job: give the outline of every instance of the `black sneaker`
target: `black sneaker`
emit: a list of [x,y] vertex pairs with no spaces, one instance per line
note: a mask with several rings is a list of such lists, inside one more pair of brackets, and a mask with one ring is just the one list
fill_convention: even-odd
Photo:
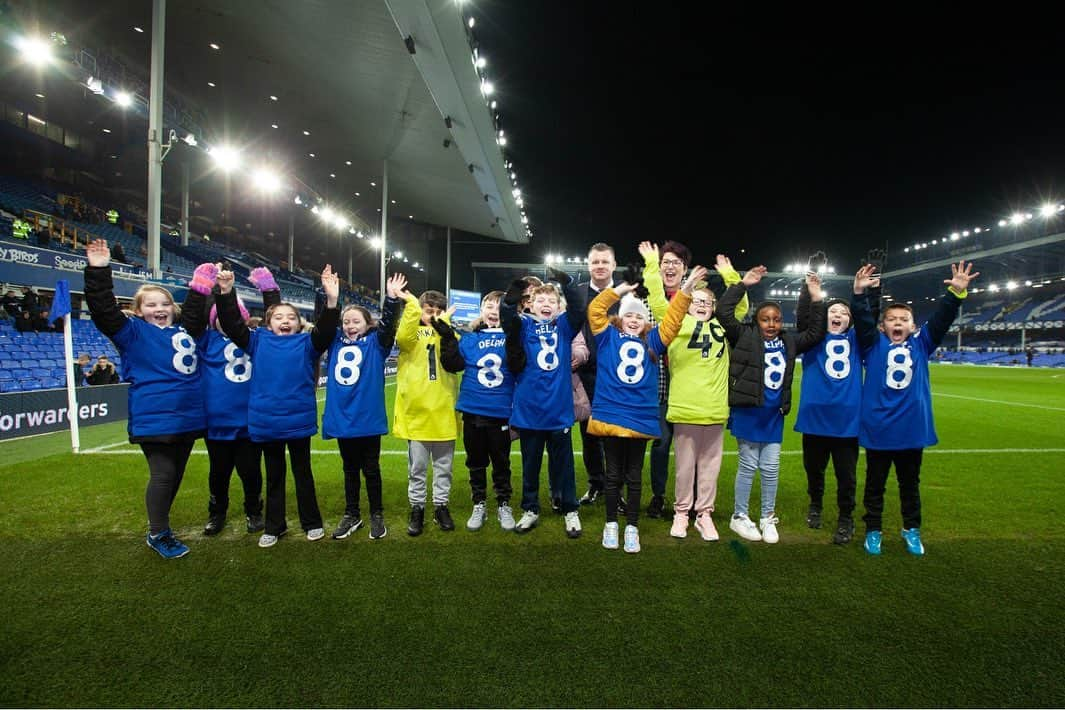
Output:
[[374,540],[382,538],[386,536],[387,532],[383,517],[383,513],[379,512],[371,513],[370,530],[369,537]]
[[627,505],[626,500],[623,496],[619,496],[617,507],[617,512],[619,516],[624,516],[627,512]]
[[602,491],[598,488],[590,487],[588,490],[579,500],[579,505],[590,505],[595,504],[601,495]]
[[848,518],[840,517],[838,524],[837,529],[833,536],[833,543],[839,545],[846,545],[852,540],[854,533],[854,522],[852,518]]
[[409,536],[418,536],[423,532],[424,522],[424,508],[421,506],[412,506],[410,513],[409,522],[407,531]]
[[665,505],[663,496],[654,495],[651,500],[646,512],[647,517],[658,519],[663,517],[663,514]]
[[260,514],[246,516],[246,529],[248,533],[255,533],[265,530],[265,524],[263,516]]
[[562,501],[561,497],[551,496],[551,507],[553,512],[560,515],[562,514]]
[[439,505],[435,507],[434,514],[434,519],[442,531],[452,531],[456,528],[447,506],[448,505]]
[[344,514],[336,529],[332,534],[332,539],[344,539],[362,527],[363,523],[360,515],[356,514],[354,515]]
[[204,536],[213,536],[219,534],[224,530],[226,522],[226,516],[221,514],[211,514],[204,528]]
[[806,522],[809,528],[814,529],[820,529],[822,526],[822,509],[820,505],[811,504],[809,507]]

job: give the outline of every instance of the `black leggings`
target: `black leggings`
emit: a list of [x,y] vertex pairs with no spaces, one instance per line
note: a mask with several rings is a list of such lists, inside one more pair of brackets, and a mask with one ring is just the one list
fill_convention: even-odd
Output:
[[244,496],[244,511],[246,516],[262,515],[263,503],[261,499],[263,483],[263,478],[260,464],[262,453],[260,446],[247,439],[225,440],[217,440],[207,439],[205,443],[209,454],[210,467],[209,474],[209,489],[210,493],[209,510],[210,515],[226,515],[229,505],[229,488],[234,466],[242,483]]
[[463,413],[463,441],[466,452],[466,464],[469,471],[473,504],[484,502],[487,496],[487,467],[491,461],[493,486],[499,504],[508,504],[512,494],[510,457],[511,445],[510,431],[507,420],[480,416],[475,414]]
[[145,442],[140,444],[148,463],[150,477],[145,493],[145,501],[149,522],[149,532],[154,535],[170,528],[169,514],[174,499],[179,489],[194,442],[189,441],[178,443]]
[[856,470],[859,457],[858,437],[832,437],[804,434],[802,439],[803,461],[808,483],[808,492],[811,505],[822,506],[825,486],[825,475],[830,456],[832,461],[837,484],[837,504],[841,518],[851,518],[855,507],[856,485]]
[[863,517],[867,531],[880,531],[882,527],[882,518],[886,485],[892,464],[894,464],[897,478],[903,523],[903,527],[907,529],[920,527],[922,522],[919,486],[920,471],[923,455],[923,449],[900,450],[874,450],[866,448],[867,466],[864,496],[864,504],[866,512]]
[[285,480],[286,476],[285,447],[288,447],[295,484],[298,510],[301,527],[305,531],[323,527],[322,517],[318,505],[310,460],[310,436],[298,439],[262,443],[266,473],[266,506],[265,533],[271,535],[279,535],[287,529],[285,496],[286,492]]
[[369,501],[371,514],[383,512],[382,491],[382,482],[379,462],[381,436],[373,436],[350,438],[338,438],[337,442],[342,460],[345,494],[345,513],[357,518],[361,517],[360,504],[360,468],[366,479],[367,494]]
[[637,438],[604,437],[602,440],[604,445],[606,466],[605,474],[606,522],[616,522],[620,487],[623,481],[627,485],[626,506],[626,523],[634,526],[638,523],[642,481],[642,471],[648,439]]

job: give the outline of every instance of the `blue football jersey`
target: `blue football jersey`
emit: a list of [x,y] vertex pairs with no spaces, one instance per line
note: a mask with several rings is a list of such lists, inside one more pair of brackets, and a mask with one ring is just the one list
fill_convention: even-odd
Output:
[[659,366],[657,360],[652,360],[649,349],[661,358],[666,349],[660,338],[658,328],[654,328],[647,334],[646,343],[639,337],[623,333],[612,325],[595,335],[597,354],[597,371],[595,391],[590,414],[597,421],[629,429],[654,438],[661,437],[658,394]]
[[313,436],[317,431],[316,373],[319,354],[313,347],[310,334],[304,333],[280,336],[262,327],[250,332],[248,350],[254,364],[252,372],[248,416],[248,428],[251,439],[257,442],[281,441]]
[[924,448],[938,443],[933,418],[928,365],[930,355],[937,347],[931,341],[927,328],[922,328],[896,346],[886,334],[878,333],[873,347],[864,356],[866,371],[862,393],[859,440],[861,446],[876,450],[899,450]]
[[521,338],[526,358],[525,368],[516,377],[511,423],[514,427],[534,430],[555,431],[571,427],[575,419],[570,365],[572,340],[576,335],[565,313],[549,321],[541,322],[525,314],[521,314]]
[[463,334],[458,343],[459,352],[465,364],[456,409],[461,412],[506,420],[510,419],[514,393],[515,379],[506,366],[505,335],[502,328],[485,328],[471,333]]
[[862,394],[862,365],[855,331],[852,327],[842,334],[827,333],[822,343],[802,355],[803,364],[800,401],[794,430],[802,433],[830,437],[857,437],[859,432],[859,416]]
[[173,326],[161,328],[134,317],[127,319],[113,339],[121,354],[123,375],[130,383],[128,398],[129,417],[127,427],[130,437],[162,436],[205,430],[206,421],[201,384],[200,358],[193,338],[181,327]]
[[322,419],[322,439],[363,437],[388,434],[388,427],[384,396],[385,382],[384,368],[391,346],[383,347],[380,341],[378,329],[374,328],[362,337],[349,340],[338,327],[336,336],[330,348],[326,376],[326,403]]
[[764,342],[763,390],[763,405],[759,407],[732,407],[729,426],[731,432],[737,438],[759,443],[782,443],[784,417],[780,410],[782,389],[786,365],[786,350],[782,339],[777,338]]
[[207,438],[214,440],[248,439],[248,403],[251,390],[251,378],[252,366],[249,355],[224,335],[213,329],[207,329],[197,340],[197,348],[200,355],[202,373],[201,380],[207,419]]

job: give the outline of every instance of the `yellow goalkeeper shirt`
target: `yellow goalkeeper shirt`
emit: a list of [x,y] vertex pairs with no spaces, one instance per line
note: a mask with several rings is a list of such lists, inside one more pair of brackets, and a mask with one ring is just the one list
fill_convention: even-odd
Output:
[[396,437],[417,441],[448,441],[457,439],[457,430],[455,406],[456,398],[456,376],[444,370],[440,362],[440,337],[432,327],[421,324],[421,307],[415,298],[407,300],[397,328],[396,343],[399,350],[393,433]]

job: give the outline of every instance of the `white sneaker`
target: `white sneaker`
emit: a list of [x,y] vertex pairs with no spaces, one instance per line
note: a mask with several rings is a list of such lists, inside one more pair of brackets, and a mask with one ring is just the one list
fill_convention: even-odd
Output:
[[641,551],[639,533],[637,527],[632,525],[627,525],[624,534],[624,551],[627,553],[637,553]]
[[704,541],[717,541],[719,536],[711,516],[710,512],[705,512],[697,516],[695,526]]
[[675,512],[669,535],[674,538],[682,539],[686,537],[687,533],[687,529],[689,521],[687,512]]
[[536,526],[538,524],[539,516],[537,513],[530,511],[524,511],[522,516],[515,527],[515,532],[522,534],[526,533]]
[[602,544],[604,548],[614,550],[619,549],[619,526],[617,522],[609,522],[604,526]]
[[468,531],[478,531],[483,527],[486,516],[486,505],[483,501],[474,505],[472,513],[467,522],[466,527]]
[[279,536],[268,534],[262,534],[257,545],[261,548],[268,548],[274,546],[278,542]]
[[311,541],[315,541],[319,540],[323,538],[325,534],[324,528],[319,527],[307,531],[307,539]]
[[502,504],[498,506],[497,513],[501,529],[505,531],[513,531],[515,527],[515,521],[511,507],[507,504]]
[[733,515],[729,525],[730,529],[744,539],[751,541],[761,541],[762,537],[758,530],[757,526],[752,522],[746,514]]
[[578,512],[575,510],[565,514],[565,529],[567,537],[572,538],[577,538],[581,536],[582,530]]
[[759,525],[763,541],[769,544],[775,544],[780,540],[776,526],[779,522],[779,518],[772,513],[769,517],[761,517]]

